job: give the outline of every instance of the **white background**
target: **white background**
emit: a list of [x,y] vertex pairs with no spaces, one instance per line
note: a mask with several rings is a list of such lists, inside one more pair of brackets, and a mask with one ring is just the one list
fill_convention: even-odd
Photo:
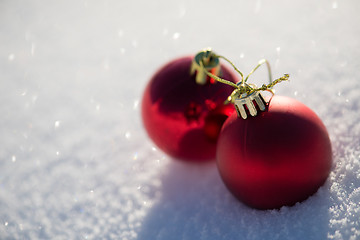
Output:
[[[18,1],[2,0],[0,7],[0,239],[217,239],[360,239],[360,113],[360,62],[360,2],[355,0],[333,1],[283,1],[279,0],[235,1],[169,1],[165,0],[143,1],[126,0],[118,1],[54,1],[50,0]],[[277,94],[296,98],[312,108],[320,117],[328,129],[333,146],[334,166],[327,182],[314,196],[296,206],[270,211],[259,211],[247,207],[233,198],[221,181],[214,162],[202,165],[186,164],[167,156],[156,149],[143,128],[139,109],[143,90],[153,73],[161,66],[172,59],[191,54],[210,46],[216,52],[232,59],[243,72],[248,73],[261,58],[267,58],[272,65],[274,78],[289,72],[291,81],[277,85]],[[262,68],[251,79],[256,83],[261,84],[267,79],[266,68]]]

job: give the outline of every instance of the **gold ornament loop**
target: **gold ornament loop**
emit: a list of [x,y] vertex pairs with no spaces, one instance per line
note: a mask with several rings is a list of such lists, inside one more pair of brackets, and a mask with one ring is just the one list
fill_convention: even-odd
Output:
[[[238,114],[238,117],[247,118],[246,110],[248,110],[251,116],[256,116],[257,114],[256,105],[260,111],[265,111],[267,103],[265,99],[261,93],[261,91],[267,91],[274,95],[274,91],[272,88],[277,84],[283,81],[288,81],[289,77],[289,74],[284,74],[284,76],[272,81],[272,77],[271,70],[269,62],[265,59],[260,60],[257,65],[245,78],[240,70],[229,60],[221,55],[217,55],[210,50],[212,49],[206,49],[196,55],[194,59],[196,66],[197,73],[203,73],[217,81],[234,87],[234,90],[224,103],[233,103]],[[241,77],[241,81],[236,84],[230,81],[223,79],[208,71],[209,65],[210,60],[206,59],[215,59],[219,60],[220,58],[223,59],[232,65],[235,70],[239,73]],[[269,84],[264,84],[259,88],[254,84],[248,84],[247,82],[249,77],[263,64],[267,65],[269,77]],[[193,69],[194,63],[191,72],[195,71]],[[200,74],[199,78],[204,76]],[[217,66],[220,66],[219,62]]]

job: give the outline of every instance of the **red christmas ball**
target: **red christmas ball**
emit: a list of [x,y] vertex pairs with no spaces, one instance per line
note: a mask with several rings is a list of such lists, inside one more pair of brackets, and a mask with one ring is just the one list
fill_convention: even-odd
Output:
[[325,126],[316,114],[306,106],[298,101],[287,97],[274,96],[264,112],[260,112],[257,116],[245,119],[239,118],[235,112],[228,118],[224,124],[217,143],[217,163],[220,174],[225,184],[234,196],[247,205],[259,209],[276,209],[286,205],[290,206],[306,199],[317,191],[319,187],[323,185],[329,174],[332,164],[332,153],[330,140]]
[[[211,159],[215,159],[217,137],[223,123],[226,119],[234,110],[233,105],[223,106],[224,102],[233,90],[233,87],[221,83],[217,83],[215,80],[208,78],[205,84],[198,84],[195,79],[196,75],[190,73],[193,57],[184,57],[170,62],[163,67],[152,77],[145,90],[142,101],[142,117],[145,128],[149,136],[161,150],[174,157],[185,160],[199,161]],[[220,63],[220,74],[219,76],[235,83],[237,78],[224,66]]]

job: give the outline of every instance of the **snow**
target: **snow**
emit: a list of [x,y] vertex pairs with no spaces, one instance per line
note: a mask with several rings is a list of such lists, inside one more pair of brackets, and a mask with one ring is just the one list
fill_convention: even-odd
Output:
[[[218,1],[129,1],[83,1],[5,0],[0,2],[0,218],[0,239],[218,239],[360,239],[360,102],[360,62],[359,0],[336,1],[229,1],[225,4]],[[166,155],[156,148],[143,129],[139,110],[143,90],[151,75],[166,62],[178,57],[191,54],[210,46],[217,52],[232,60],[247,74],[261,58],[267,58],[272,65],[274,78],[290,73],[290,82],[278,84],[277,94],[296,98],[310,107],[321,117],[329,131],[334,153],[334,166],[327,182],[318,192],[307,200],[292,207],[284,207],[279,210],[263,211],[251,209],[234,199],[222,183],[214,162],[198,165],[181,162]],[[266,77],[266,67],[252,75],[253,82],[260,84]]]

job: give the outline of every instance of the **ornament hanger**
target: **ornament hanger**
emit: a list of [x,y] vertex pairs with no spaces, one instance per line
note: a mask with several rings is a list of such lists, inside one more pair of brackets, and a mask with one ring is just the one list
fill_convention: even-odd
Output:
[[218,57],[214,57],[214,55],[210,48],[207,48],[200,52],[194,57],[193,62],[191,66],[190,74],[193,75],[196,71],[196,83],[202,85],[206,84],[207,73],[205,72],[210,71],[212,75],[216,75],[216,76],[220,74],[220,62]]
[[[237,112],[238,117],[247,118],[246,110],[248,110],[251,116],[256,116],[257,114],[255,103],[261,111],[265,111],[268,102],[266,102],[260,91],[267,91],[274,95],[273,86],[283,81],[287,81],[289,78],[289,74],[284,74],[284,76],[273,81],[269,62],[265,59],[260,60],[257,66],[244,78],[243,74],[230,60],[223,56],[215,54],[210,48],[207,48],[197,54],[194,59],[191,69],[191,75],[197,70],[196,80],[198,84],[206,84],[206,75],[217,81],[231,86],[235,88],[225,103],[233,103]],[[228,62],[238,72],[241,77],[241,81],[236,84],[230,81],[221,78],[217,76],[219,73],[219,59],[221,58]],[[269,77],[269,84],[264,84],[259,88],[254,84],[247,83],[249,77],[263,64],[267,65]]]

